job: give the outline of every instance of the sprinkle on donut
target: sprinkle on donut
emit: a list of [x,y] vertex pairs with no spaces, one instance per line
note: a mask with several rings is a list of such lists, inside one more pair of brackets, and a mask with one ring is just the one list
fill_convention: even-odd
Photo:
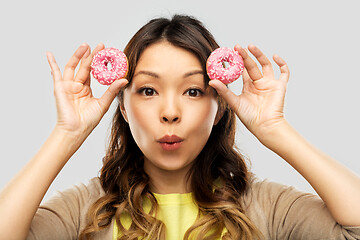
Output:
[[[221,47],[223,48],[218,48],[213,51],[208,58],[206,66],[208,75],[211,80],[215,80],[216,79],[221,81],[225,84],[228,84],[238,79],[241,75],[244,69],[244,63],[242,57],[234,50],[229,48]],[[226,62],[230,65],[224,68],[223,64]]]
[[[105,85],[109,85],[113,82],[118,79],[124,78],[126,76],[128,69],[128,62],[125,54],[121,51],[115,48],[105,48],[97,53],[94,57],[91,66],[91,71],[93,76],[97,79],[99,83]],[[111,64],[111,67],[108,65]]]

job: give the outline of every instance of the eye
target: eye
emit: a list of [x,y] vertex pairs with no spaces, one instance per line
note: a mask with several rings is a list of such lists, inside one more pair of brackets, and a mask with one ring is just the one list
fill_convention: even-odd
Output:
[[138,91],[139,93],[145,96],[154,96],[156,93],[157,92],[153,89],[149,87],[143,87],[145,88],[140,88]]
[[191,97],[198,97],[203,95],[204,93],[202,90],[194,88],[187,90],[186,93],[188,95]]

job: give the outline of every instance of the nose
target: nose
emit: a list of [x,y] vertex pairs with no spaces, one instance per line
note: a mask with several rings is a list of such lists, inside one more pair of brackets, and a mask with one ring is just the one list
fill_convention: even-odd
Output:
[[161,108],[160,121],[163,123],[173,123],[180,122],[181,118],[181,114],[180,105],[179,101],[177,100],[173,97],[168,97],[165,99],[163,99],[162,110]]
[[176,122],[180,119],[177,117],[170,117],[172,116],[169,117],[167,116],[162,118],[162,122],[168,122],[171,123]]

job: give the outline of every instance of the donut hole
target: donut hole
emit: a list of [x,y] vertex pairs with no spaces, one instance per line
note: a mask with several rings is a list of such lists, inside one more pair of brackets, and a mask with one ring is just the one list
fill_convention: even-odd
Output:
[[110,71],[114,68],[113,67],[110,61],[108,62],[106,62],[105,65],[108,71]]
[[222,64],[223,64],[223,68],[227,69],[228,68],[230,67],[230,63],[227,61],[223,61]]

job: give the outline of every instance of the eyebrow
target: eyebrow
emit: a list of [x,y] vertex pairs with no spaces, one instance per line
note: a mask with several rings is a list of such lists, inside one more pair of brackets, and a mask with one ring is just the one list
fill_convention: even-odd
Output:
[[159,78],[159,75],[154,72],[148,71],[140,71],[136,73],[133,77],[134,77],[141,74],[150,76],[155,78]]
[[[156,78],[160,78],[160,77],[157,73],[150,71],[143,70],[138,72],[132,77],[134,77],[141,74],[150,76]],[[194,70],[189,72],[188,72],[183,75],[183,78],[185,78],[198,74],[204,75],[204,74],[203,70]]]
[[203,70],[195,70],[185,73],[183,77],[186,78],[193,75],[199,74],[204,75],[204,74]]

